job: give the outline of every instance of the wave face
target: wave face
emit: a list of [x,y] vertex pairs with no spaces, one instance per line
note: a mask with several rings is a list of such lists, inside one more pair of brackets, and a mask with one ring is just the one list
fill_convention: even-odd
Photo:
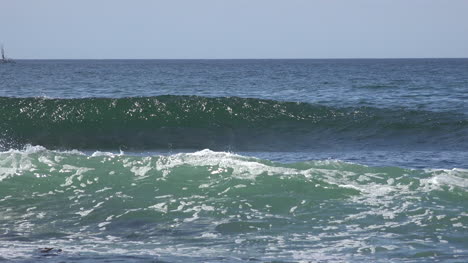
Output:
[[38,247],[50,246],[63,249],[57,260],[76,259],[77,253],[83,261],[90,255],[125,255],[127,261],[140,255],[147,255],[172,262],[185,261],[199,262],[209,259],[217,261],[242,261],[248,258],[264,261],[277,260],[296,261],[313,259],[326,261],[347,260],[353,261],[374,259],[413,260],[424,260],[436,255],[440,259],[466,258],[468,245],[466,237],[468,222],[468,170],[415,170],[393,167],[375,168],[338,161],[313,161],[285,164],[227,153],[205,150],[193,153],[162,156],[132,156],[99,152],[89,155],[76,151],[68,152],[49,151],[42,147],[30,147],[23,151],[11,150],[0,154],[0,229],[8,229],[0,237],[0,255],[5,259],[16,259],[42,256],[35,254]]
[[168,96],[129,98],[93,98],[71,99],[21,98],[0,97],[0,118],[1,144],[4,149],[12,148],[22,148],[25,144],[40,145],[55,149],[202,149],[250,151],[321,149],[333,147],[338,148],[359,148],[464,149],[468,148],[468,121],[465,115],[459,113],[435,112],[401,109],[383,109],[367,107],[341,108],[302,103],[232,97],[210,98],[194,96]]

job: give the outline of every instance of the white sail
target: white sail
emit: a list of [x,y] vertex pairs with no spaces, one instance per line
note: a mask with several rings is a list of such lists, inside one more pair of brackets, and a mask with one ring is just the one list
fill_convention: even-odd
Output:
[[4,48],[2,44],[1,49],[2,61],[5,61],[6,59],[4,53]]
[[14,61],[10,59],[8,59],[5,55],[4,47],[2,43],[1,48],[1,58],[0,63],[13,63]]

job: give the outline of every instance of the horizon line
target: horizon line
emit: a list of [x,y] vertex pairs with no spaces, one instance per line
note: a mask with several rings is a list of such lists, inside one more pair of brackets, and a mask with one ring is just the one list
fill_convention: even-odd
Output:
[[351,57],[329,58],[288,58],[283,58],[20,58],[16,59],[12,58],[10,59],[17,60],[78,60],[380,60],[384,59],[389,60],[416,59],[468,59],[468,57]]

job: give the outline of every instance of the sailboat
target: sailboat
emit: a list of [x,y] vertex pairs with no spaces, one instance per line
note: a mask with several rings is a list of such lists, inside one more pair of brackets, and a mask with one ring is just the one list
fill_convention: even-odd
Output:
[[0,63],[14,63],[14,61],[13,60],[6,57],[5,54],[3,44],[1,47],[1,58]]

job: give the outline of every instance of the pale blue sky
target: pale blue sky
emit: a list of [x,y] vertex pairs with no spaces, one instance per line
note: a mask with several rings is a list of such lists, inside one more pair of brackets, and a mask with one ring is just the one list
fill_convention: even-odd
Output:
[[4,43],[7,53],[10,57],[27,59],[88,58],[104,59],[117,58],[317,58],[390,58],[413,57],[468,57],[468,0],[233,0],[229,1],[219,0],[81,0],[77,1],[57,0],[0,0],[0,42]]

